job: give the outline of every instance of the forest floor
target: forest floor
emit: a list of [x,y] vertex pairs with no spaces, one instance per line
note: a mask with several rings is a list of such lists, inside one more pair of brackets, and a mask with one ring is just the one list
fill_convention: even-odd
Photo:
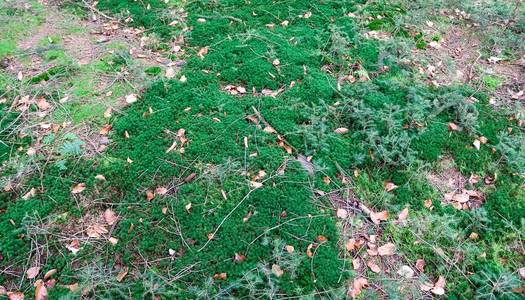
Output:
[[0,1],[0,299],[66,299],[75,298],[98,299],[399,299],[523,299],[525,295],[525,112],[525,4],[521,1],[410,1],[400,0],[252,1],[112,0]]

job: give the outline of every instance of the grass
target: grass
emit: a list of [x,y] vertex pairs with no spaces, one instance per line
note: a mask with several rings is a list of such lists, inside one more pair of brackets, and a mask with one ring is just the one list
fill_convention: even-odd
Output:
[[[365,229],[368,234],[377,234],[382,244],[393,241],[398,247],[399,260],[410,265],[422,257],[428,265],[419,279],[434,282],[440,274],[447,277],[447,298],[520,298],[515,289],[522,285],[513,272],[525,263],[520,249],[525,200],[522,190],[523,146],[523,130],[509,110],[494,111],[489,102],[489,93],[500,84],[498,77],[484,77],[485,90],[466,85],[435,86],[425,83],[415,69],[399,63],[408,54],[402,49],[427,49],[425,36],[400,24],[413,7],[381,1],[362,3],[358,1],[224,1],[194,1],[187,4],[187,64],[173,80],[158,78],[122,115],[112,116],[111,147],[103,156],[89,159],[74,151],[74,137],[59,139],[63,152],[58,164],[48,166],[43,175],[30,177],[19,194],[1,193],[0,250],[5,262],[20,271],[37,262],[45,271],[57,267],[60,284],[80,283],[77,293],[61,286],[50,289],[50,297],[79,294],[83,289],[91,298],[155,297],[203,298],[210,297],[253,298],[292,297],[310,295],[344,298],[345,282],[357,276],[340,243],[342,229],[329,198],[315,195],[347,190],[375,211],[387,210],[394,216],[407,206],[411,215],[405,227],[393,222],[373,226],[364,213],[353,214],[351,234]],[[482,179],[468,187],[482,190],[486,195],[482,209],[458,210],[441,204],[441,193],[422,174],[435,171],[443,157],[453,157],[454,167],[466,177],[476,174]],[[134,26],[141,26],[167,40],[173,35],[163,2],[151,2],[151,10],[137,1],[100,1],[97,8],[118,14],[128,7]],[[115,72],[128,64],[125,55],[111,55],[79,70],[82,80],[72,81],[72,95],[79,98],[90,96],[97,74]],[[117,245],[83,235],[89,217],[95,218],[108,208],[118,213],[119,221],[109,234],[118,240]],[[89,121],[103,124],[101,106],[80,101],[66,105],[67,119],[77,123]],[[398,294],[389,274],[376,275],[366,270],[362,273],[385,288],[363,291],[364,299]],[[364,37],[368,30],[388,31],[400,44]],[[311,156],[315,172],[311,175],[296,158],[300,155]],[[64,247],[74,239],[80,241],[81,250],[75,255]],[[232,96],[227,85],[241,86],[248,92]],[[85,182],[86,191],[71,195],[71,186]],[[385,191],[384,182],[389,180],[399,187],[393,191]],[[483,135],[488,141],[477,149],[472,143]],[[425,296],[418,287],[405,291],[417,297]],[[33,232],[35,220],[41,220],[45,230]],[[127,267],[128,274],[120,283],[115,276]],[[47,58],[60,59],[63,52],[47,52]],[[60,241],[67,223],[72,224],[67,238]],[[22,198],[32,187],[38,189],[34,197]],[[450,121],[460,127],[461,131],[449,131]],[[285,273],[277,277],[273,265],[278,265]],[[349,17],[348,13],[374,17],[361,19]],[[350,75],[357,80],[353,84],[341,79]],[[278,134],[263,129],[268,122]],[[335,128],[348,128],[348,133],[336,133]],[[274,91],[276,96],[264,95],[264,89]],[[432,211],[424,202],[431,199]],[[30,291],[29,280],[22,287]],[[364,255],[364,247],[356,255]]]

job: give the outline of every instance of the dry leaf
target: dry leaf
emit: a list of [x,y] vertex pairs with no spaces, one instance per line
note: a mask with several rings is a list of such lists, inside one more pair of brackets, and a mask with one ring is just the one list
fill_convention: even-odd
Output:
[[518,271],[519,274],[522,279],[525,279],[525,267],[521,267],[523,268],[519,268]]
[[388,243],[384,245],[377,248],[379,256],[390,256],[395,254],[396,246],[392,243]]
[[288,253],[293,253],[295,250],[294,246],[290,245],[286,245],[285,248]]
[[346,219],[348,216],[348,211],[344,209],[339,208],[338,210],[337,208],[337,212],[336,214],[338,218],[342,219]]
[[480,148],[481,143],[480,140],[476,139],[475,141],[474,139],[473,145],[478,151]]
[[353,238],[349,239],[345,244],[345,247],[347,251],[354,251],[352,250],[356,249],[356,240]]
[[48,294],[47,289],[43,281],[41,280],[37,280],[35,283],[35,300],[47,300],[48,298]]
[[109,107],[105,110],[104,114],[104,118],[110,118],[112,115],[112,109],[113,108]]
[[405,265],[404,265],[400,267],[400,268],[397,272],[397,274],[405,278],[411,278],[413,277],[415,272],[409,266]]
[[175,77],[175,72],[174,68],[170,67],[166,69],[165,73],[165,77],[169,79],[171,79]]
[[284,274],[284,272],[279,265],[275,264],[273,264],[272,267],[272,272],[275,276],[280,277]]
[[334,130],[334,132],[338,134],[345,134],[349,132],[349,129],[344,127],[341,127]]
[[128,273],[129,268],[126,265],[125,268],[124,266],[118,274],[117,274],[116,278],[118,282],[122,282],[124,278],[125,278]]
[[408,217],[409,212],[408,208],[404,208],[399,214],[398,216],[398,220],[403,221],[407,219]]
[[26,275],[28,279],[33,279],[38,275],[40,271],[40,267],[31,267],[26,271]]
[[22,292],[8,292],[7,295],[9,300],[24,300],[24,293]]
[[42,97],[38,99],[36,103],[37,107],[41,110],[48,110],[51,106],[46,100],[44,97]]
[[115,237],[110,237],[108,240],[110,244],[115,245],[118,243],[118,239],[114,238]]
[[214,275],[213,278],[215,280],[226,280],[227,278],[227,273],[218,273]]
[[208,54],[209,48],[208,46],[202,48],[198,51],[197,56],[201,58],[201,59],[204,58],[205,55]]
[[116,223],[118,219],[118,216],[109,208],[105,210],[104,215],[104,219],[109,226],[110,224],[110,226]]
[[186,205],[185,206],[186,211],[189,213],[192,207],[192,203],[191,202]]
[[309,244],[306,251],[307,256],[311,258],[312,256],[313,258],[313,252],[310,250],[312,249],[314,245],[313,244]]
[[241,262],[245,260],[246,258],[246,256],[239,253],[235,253],[234,260],[234,261],[239,262]]
[[130,94],[125,97],[125,99],[126,103],[130,104],[136,102],[138,98],[139,97],[135,94]]
[[154,191],[153,193],[151,190],[147,190],[146,193],[146,199],[149,201],[153,200],[155,197]]
[[44,280],[46,280],[50,278],[57,273],[57,269],[52,269],[48,271],[47,271],[44,276]]
[[101,236],[101,235],[109,233],[105,226],[97,223],[87,228],[86,232],[89,237],[94,238],[100,238]]
[[66,248],[72,252],[74,254],[76,254],[79,250],[80,252],[80,245],[79,241],[75,239],[70,244],[66,245]]
[[83,192],[86,188],[86,187],[85,183],[81,183],[74,185],[71,189],[71,193],[76,194]]
[[390,181],[385,181],[384,184],[385,191],[389,192],[394,190],[399,187],[392,182]]
[[102,181],[105,181],[106,179],[104,175],[99,174],[95,176],[95,179]]
[[112,129],[112,125],[108,124],[107,124],[103,126],[99,132],[99,134],[103,135],[107,135],[111,130]]
[[352,288],[349,293],[349,295],[353,298],[354,298],[358,297],[361,293],[362,289],[365,289],[369,287],[367,279],[360,277],[355,279],[354,280],[352,284]]
[[385,221],[389,219],[388,218],[389,215],[387,211],[382,211],[380,212],[370,212],[370,217],[374,224],[380,224],[381,221]]
[[450,122],[449,124],[448,122],[448,127],[449,131],[458,131],[459,129],[458,125],[457,125],[454,123]]
[[424,269],[425,263],[424,259],[417,259],[416,262],[415,266],[418,271],[423,272],[424,272]]
[[251,187],[255,189],[261,188],[263,185],[262,183],[254,181],[250,181],[250,187]]
[[377,273],[381,272],[381,270],[379,266],[375,263],[373,261],[369,261],[367,264],[367,265],[370,269],[372,272]]
[[469,201],[470,196],[466,193],[463,193],[459,194],[454,194],[452,198],[453,201],[456,201],[460,203],[465,203]]
[[446,282],[444,277],[443,276],[439,276],[438,280],[434,285],[434,286],[431,290],[432,293],[438,295],[444,295],[445,293],[444,287],[445,287]]

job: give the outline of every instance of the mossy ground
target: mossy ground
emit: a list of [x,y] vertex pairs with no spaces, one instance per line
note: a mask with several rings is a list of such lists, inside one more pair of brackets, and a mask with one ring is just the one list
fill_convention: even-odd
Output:
[[[522,189],[524,148],[512,142],[524,136],[517,111],[492,109],[489,95],[499,84],[499,77],[483,77],[484,90],[467,84],[431,85],[413,66],[402,63],[408,51],[425,51],[435,38],[396,23],[412,12],[406,3],[350,1],[192,1],[185,6],[187,17],[174,27],[166,13],[173,3],[100,0],[97,9],[133,18],[131,25],[146,27],[148,34],[157,34],[165,45],[185,26],[186,65],[173,79],[159,78],[121,115],[112,117],[111,144],[107,152],[94,158],[69,156],[27,180],[24,191],[2,193],[0,221],[0,263],[19,275],[37,262],[44,272],[56,268],[58,284],[48,290],[52,298],[83,293],[92,298],[218,298],[346,297],[349,282],[361,275],[379,287],[363,291],[363,299],[397,295],[403,283],[387,259],[382,259],[383,273],[352,268],[351,259],[368,259],[363,250],[346,255],[341,230],[350,223],[351,234],[364,231],[366,235],[377,235],[378,244],[395,243],[399,261],[412,267],[417,259],[425,259],[426,267],[403,293],[404,297],[425,297],[433,294],[419,290],[419,283],[446,276],[446,297],[460,299],[486,295],[494,278],[507,280],[492,294],[510,299],[524,296],[515,271],[525,263],[522,243],[525,196]],[[481,190],[486,196],[480,209],[458,210],[441,202],[443,196],[429,181],[425,174],[438,171],[441,160],[450,156],[461,174],[480,178],[468,188]],[[335,217],[335,205],[329,193],[355,197],[374,211],[388,210],[393,217],[408,206],[411,214],[405,225],[393,221],[374,225],[364,213],[355,210],[346,225]],[[71,82],[71,94],[80,99],[92,96],[91,82],[99,74],[81,70],[113,71],[123,57],[112,55],[74,71],[83,76]],[[79,101],[68,106],[67,114],[56,113],[58,120],[104,122],[100,106]],[[108,208],[118,213],[119,221],[101,238],[87,238],[85,228]],[[301,155],[312,157],[313,175],[297,158]],[[61,51],[46,52],[46,59],[67,61]],[[370,30],[388,32],[389,40],[371,38]],[[71,187],[80,183],[87,185],[83,193],[71,194]],[[65,247],[75,240],[81,249],[75,255]],[[398,188],[385,192],[384,182],[392,182]],[[472,143],[482,137],[488,140],[477,149]],[[12,284],[17,281],[7,275],[0,284]],[[37,191],[32,197],[22,198],[32,187]],[[23,280],[23,290],[31,290],[30,280]],[[74,292],[65,285],[76,283],[81,287]],[[277,264],[285,272],[280,277],[274,268]],[[107,242],[108,236],[119,240],[115,245]],[[347,133],[336,132],[336,128],[347,128]],[[450,130],[450,122],[462,130]],[[124,280],[116,279],[126,269]],[[116,90],[117,98],[127,93]],[[268,122],[275,131],[264,129]]]

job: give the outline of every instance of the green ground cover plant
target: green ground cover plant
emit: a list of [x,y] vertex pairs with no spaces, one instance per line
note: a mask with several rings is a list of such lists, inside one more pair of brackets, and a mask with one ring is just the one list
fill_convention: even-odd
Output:
[[[316,197],[350,188],[357,198],[375,211],[387,210],[397,215],[405,206],[411,209],[410,221],[404,227],[392,222],[370,225],[382,233],[381,242],[394,241],[407,262],[425,258],[428,281],[435,282],[439,275],[447,275],[447,296],[451,299],[473,298],[518,299],[522,283],[514,273],[525,261],[513,241],[522,240],[525,209],[523,185],[523,131],[514,111],[492,109],[487,92],[467,85],[435,86],[422,82],[416,70],[401,63],[409,49],[426,49],[426,40],[415,31],[399,26],[398,21],[411,12],[407,5],[385,1],[277,1],[205,0],[187,2],[187,63],[173,79],[158,79],[121,115],[112,117],[110,150],[98,158],[81,157],[75,137],[65,138],[60,163],[48,166],[43,175],[30,178],[21,194],[2,193],[0,197],[0,265],[25,270],[38,260],[43,273],[56,268],[59,284],[48,290],[51,298],[84,296],[94,298],[268,298],[302,297],[345,298],[347,281],[357,277],[339,241],[342,233],[330,197]],[[443,157],[451,157],[459,173],[482,178],[470,186],[486,193],[482,208],[468,211],[442,205],[439,193],[423,174],[434,171]],[[167,40],[175,30],[167,25],[165,1],[140,2],[103,0],[96,8],[117,14],[127,9],[135,23]],[[105,234],[119,240],[112,244],[103,239],[86,238],[78,224],[84,215],[96,216],[109,209],[118,214],[118,222]],[[397,285],[383,290],[363,291],[363,299],[399,294]],[[363,34],[370,31],[386,31],[403,41],[395,44]],[[374,16],[370,21],[357,20],[352,14]],[[356,218],[356,224],[371,222],[361,213]],[[423,295],[419,288],[405,292],[415,297]],[[391,182],[398,188],[385,191],[385,182]],[[33,289],[28,280],[22,282],[25,291]],[[80,287],[73,291],[68,285],[77,283]],[[0,284],[7,284],[10,278],[0,278]],[[155,76],[162,70],[148,69]],[[300,157],[313,157],[307,164]],[[475,145],[483,136],[487,142]],[[424,203],[429,198],[432,210]]]

